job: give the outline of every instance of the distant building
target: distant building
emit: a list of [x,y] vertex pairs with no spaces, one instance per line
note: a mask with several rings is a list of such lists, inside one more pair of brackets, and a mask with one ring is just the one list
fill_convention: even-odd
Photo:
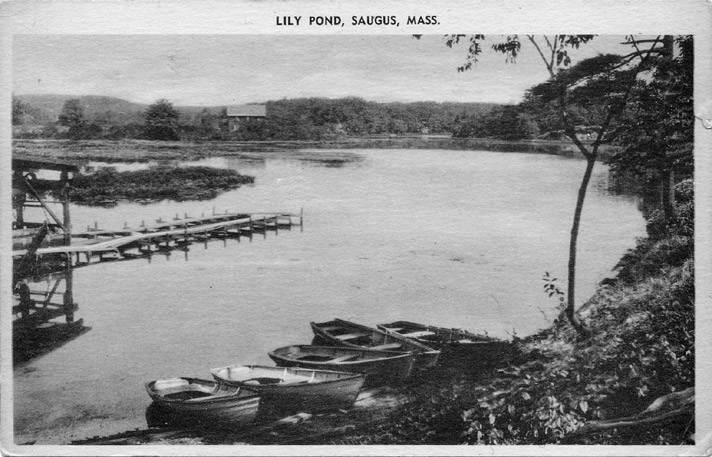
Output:
[[248,104],[244,105],[240,105],[228,106],[226,109],[226,114],[228,118],[228,129],[232,132],[237,130],[240,123],[245,120],[249,119],[262,118],[266,117],[266,105],[262,104]]

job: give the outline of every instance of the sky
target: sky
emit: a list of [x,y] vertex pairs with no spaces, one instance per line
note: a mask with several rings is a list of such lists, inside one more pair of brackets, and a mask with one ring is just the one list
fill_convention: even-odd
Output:
[[[150,103],[162,97],[177,105],[215,106],[302,97],[337,97],[354,96],[378,102],[434,101],[516,103],[520,101],[526,89],[547,79],[548,74],[536,50],[525,40],[517,63],[507,63],[504,56],[493,52],[490,47],[497,37],[485,41],[480,61],[469,71],[457,73],[457,67],[466,61],[466,43],[447,48],[441,35],[427,35],[418,40],[408,35],[84,35],[15,35],[13,45],[13,93],[19,94],[107,95],[141,103]],[[571,53],[574,60],[602,53],[626,51],[621,36],[604,36]]]

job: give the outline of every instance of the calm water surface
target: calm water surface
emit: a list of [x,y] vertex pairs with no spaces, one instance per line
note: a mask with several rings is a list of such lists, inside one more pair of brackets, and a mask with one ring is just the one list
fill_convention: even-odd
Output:
[[[398,150],[363,150],[363,161],[332,167],[301,161],[274,159],[244,162],[234,159],[209,159],[199,163],[233,168],[256,177],[256,184],[225,193],[209,202],[162,202],[150,205],[122,204],[112,209],[75,207],[72,213],[75,230],[98,222],[101,228],[117,228],[185,214],[196,216],[213,210],[270,211],[305,211],[304,232],[295,229],[239,242],[233,239],[192,245],[189,252],[116,263],[99,264],[74,270],[74,297],[80,308],[75,314],[93,329],[50,353],[15,368],[15,428],[18,442],[58,443],[145,426],[144,411],[150,402],[142,384],[153,379],[177,376],[209,377],[209,368],[235,363],[271,363],[266,352],[279,346],[311,341],[309,322],[340,317],[368,324],[404,319],[487,332],[495,336],[526,335],[546,326],[555,316],[555,303],[542,292],[542,275],[546,271],[565,279],[569,228],[583,161],[545,155],[468,151]],[[645,228],[635,200],[605,193],[606,168],[599,164],[585,205],[580,238],[578,300],[585,300]]]

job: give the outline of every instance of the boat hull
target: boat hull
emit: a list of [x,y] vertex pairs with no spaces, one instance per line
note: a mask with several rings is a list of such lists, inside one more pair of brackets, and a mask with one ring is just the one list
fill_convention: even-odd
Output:
[[474,368],[491,367],[506,363],[512,359],[514,347],[511,342],[501,340],[484,335],[480,335],[458,329],[454,329],[432,326],[406,321],[398,321],[387,324],[379,324],[377,328],[390,333],[395,333],[441,350],[439,361],[440,366],[454,365],[464,368],[470,367]]
[[146,384],[146,390],[156,406],[166,414],[171,422],[184,423],[196,426],[225,427],[232,427],[246,425],[252,422],[256,416],[259,408],[260,397],[251,392],[246,392],[237,388],[226,388],[213,381],[190,378],[173,378],[155,381]]
[[[415,356],[415,369],[426,369],[436,365],[441,351],[397,334],[339,319],[334,319],[333,321],[318,323],[311,322],[311,326],[315,336],[314,343],[319,344],[342,346],[355,348],[374,349],[381,349],[381,347],[400,346],[389,350],[414,352]],[[344,338],[354,334],[355,338]],[[330,328],[339,329],[331,332]]]
[[[278,365],[286,367],[300,367],[321,370],[335,370],[365,374],[364,385],[371,386],[389,383],[398,383],[407,379],[410,375],[414,365],[414,353],[403,353],[328,346],[294,345],[274,350],[267,355]],[[338,358],[353,357],[350,361],[339,362]]]
[[[333,409],[346,409],[351,407],[365,381],[365,375],[358,373],[291,367],[237,366],[233,367],[225,367],[212,370],[213,377],[220,383],[253,391],[261,396],[263,400],[263,407],[272,410],[296,410],[310,412],[321,411]],[[281,381],[277,383],[265,382],[255,382],[248,380],[251,375],[259,375],[261,379],[273,379]]]

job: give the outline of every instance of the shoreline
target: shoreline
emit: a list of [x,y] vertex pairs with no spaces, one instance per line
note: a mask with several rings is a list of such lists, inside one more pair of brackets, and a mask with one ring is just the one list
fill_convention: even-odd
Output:
[[[459,367],[431,371],[402,386],[388,388],[388,396],[373,395],[366,411],[358,407],[348,412],[290,416],[264,426],[223,434],[207,431],[146,428],[72,442],[76,444],[286,444],[339,445],[398,444],[694,444],[694,439],[694,379],[694,339],[685,335],[694,323],[694,242],[691,234],[692,182],[688,181],[678,187],[683,197],[678,206],[679,218],[667,233],[656,232],[653,227],[661,222],[659,213],[648,218],[650,232],[622,257],[614,271],[615,277],[600,284],[590,298],[579,306],[579,313],[592,327],[592,336],[581,340],[561,316],[548,327],[516,343],[521,351],[513,362],[471,374]],[[401,399],[396,404],[387,400],[395,394]]]
[[[467,397],[466,401],[479,401],[479,398],[489,398],[493,405],[491,408],[499,408],[494,423],[499,427],[497,420],[500,415],[513,421],[514,413],[508,410],[508,404],[496,404],[500,400],[495,393],[508,388],[515,389],[518,403],[514,402],[516,414],[520,414],[533,404],[521,404],[522,393],[529,393],[521,391],[520,379],[525,375],[536,376],[554,369],[553,379],[567,376],[561,374],[561,362],[577,350],[584,350],[564,325],[555,323],[531,337],[525,339],[524,343],[527,347],[527,358],[504,371],[490,373],[487,377],[475,379],[463,379],[457,376],[448,377],[433,373],[429,382],[422,385],[406,385],[402,390],[412,398],[406,405],[385,405],[381,408],[377,406],[379,399],[375,399],[377,411],[385,416],[385,420],[376,423],[369,419],[369,415],[356,414],[356,419],[348,414],[336,415],[343,420],[338,430],[333,430],[334,434],[328,436],[320,435],[311,439],[323,441],[306,442],[302,444],[455,444],[447,440],[453,436],[437,438],[445,440],[425,443],[417,441],[419,436],[415,433],[408,437],[414,441],[398,441],[405,437],[393,436],[391,431],[383,432],[383,427],[387,428],[393,426],[388,420],[395,408],[405,407],[407,412],[399,416],[409,418],[411,425],[421,425],[432,428],[441,420],[441,416],[424,414],[419,408],[422,399],[435,398],[447,390],[461,396],[463,390],[471,391],[473,396]],[[104,442],[111,444],[122,444],[115,441],[118,436],[140,436],[141,441],[156,444],[185,444],[187,440],[197,440],[189,444],[218,444],[205,439],[210,437],[201,435],[188,437],[183,432],[180,437],[167,434],[165,430],[146,429],[132,432],[126,432],[106,437],[90,439],[92,445]],[[567,403],[555,399],[557,408],[562,405],[573,410],[568,412],[575,420],[580,421],[584,418],[596,420],[602,417],[593,415],[594,401],[573,399]],[[596,300],[605,300],[610,287],[616,287],[618,280],[618,278],[604,285],[600,285],[587,303],[581,303],[579,310],[585,309],[588,314],[599,312]],[[289,427],[297,427],[296,435],[305,427],[312,430],[329,427],[334,415],[316,416],[290,424]],[[476,409],[471,402],[466,408],[455,408],[458,412],[454,417],[459,417],[466,412]],[[234,443],[236,435],[222,436],[224,444]],[[492,427],[495,439],[499,439],[497,434],[504,431],[499,428]],[[628,265],[636,265],[640,259],[628,259]],[[508,441],[500,444],[524,444],[530,441],[518,442]],[[479,421],[485,425],[489,420],[486,415]],[[263,444],[258,436],[252,444]],[[581,406],[581,401],[590,402],[590,406]],[[449,415],[453,409],[451,405],[447,405]],[[568,406],[573,400],[577,400],[575,406]],[[633,403],[637,406],[645,406],[639,401]],[[268,431],[261,439],[266,439],[270,436]],[[535,444],[553,442],[538,440]],[[673,280],[661,275],[660,280]],[[467,419],[471,419],[475,413],[471,412]],[[622,256],[621,264],[629,254]],[[542,393],[540,400],[548,397]],[[542,381],[546,382],[548,378],[542,376]],[[547,439],[559,439],[550,435]],[[475,435],[478,443],[480,439],[479,435]],[[426,417],[421,424],[420,417]],[[85,441],[81,444],[91,444]],[[606,341],[599,341],[602,345]],[[621,292],[622,297],[627,296]],[[586,417],[588,411],[592,412]],[[442,401],[447,404],[447,399]],[[655,398],[647,398],[651,401]]]
[[[288,153],[298,159],[309,149],[323,150],[332,149],[347,151],[354,149],[431,149],[454,150],[481,150],[497,152],[513,152],[555,155],[577,158],[583,158],[571,142],[554,140],[504,140],[485,138],[457,138],[433,136],[405,136],[401,137],[357,137],[312,141],[211,141],[199,142],[132,140],[95,140],[13,139],[12,152],[16,153],[70,160],[116,162],[144,162],[166,160],[197,160],[213,157],[234,157],[254,160],[272,154],[280,155]],[[616,151],[615,146],[603,145],[600,151],[599,160],[604,161]],[[350,161],[348,157],[333,157],[333,161]],[[331,160],[327,157],[321,160]]]

